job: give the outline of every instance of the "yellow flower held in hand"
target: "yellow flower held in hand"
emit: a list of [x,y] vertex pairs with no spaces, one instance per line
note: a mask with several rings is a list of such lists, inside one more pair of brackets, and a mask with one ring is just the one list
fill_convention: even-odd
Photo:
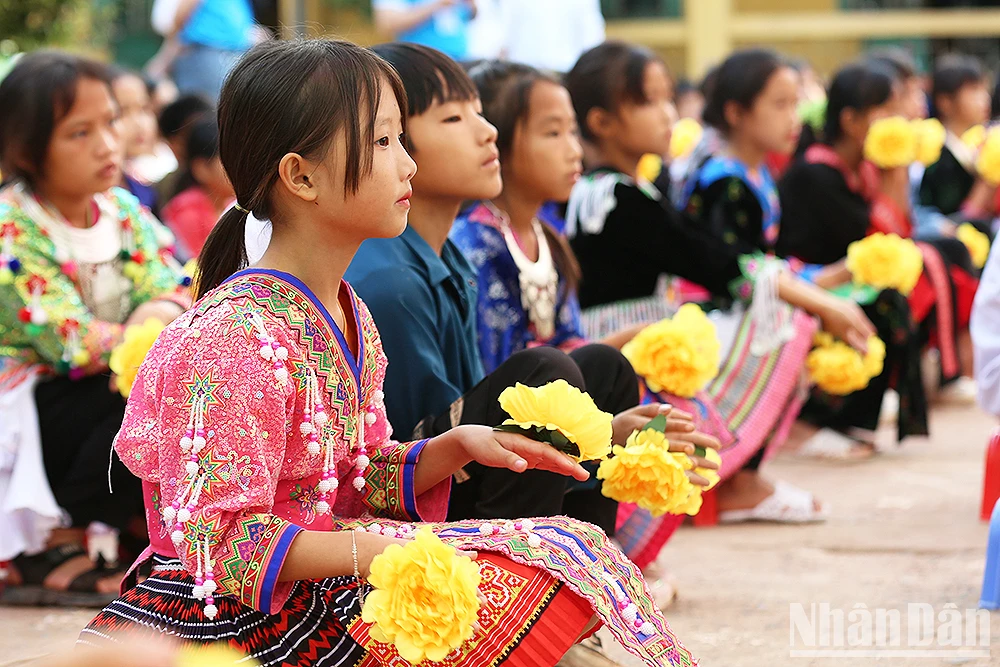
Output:
[[443,542],[426,527],[417,531],[415,539],[403,546],[393,543],[372,560],[368,581],[374,588],[363,601],[362,621],[373,624],[369,632],[375,641],[394,645],[402,658],[416,665],[426,660],[439,662],[473,636],[480,605],[477,589],[481,580],[480,570],[474,561]]
[[820,389],[832,395],[847,395],[867,387],[871,379],[882,373],[885,354],[885,345],[879,338],[872,336],[867,340],[868,350],[864,357],[856,350],[841,341],[817,337],[818,346],[809,353],[806,364],[811,377]]
[[978,149],[986,141],[986,128],[982,125],[976,125],[971,128],[961,135],[961,141],[973,149]]
[[880,289],[896,289],[904,295],[909,295],[917,283],[923,270],[923,260],[920,250],[911,240],[902,238],[895,234],[886,235],[879,232],[870,235],[863,239],[850,244],[847,253],[846,265],[856,283],[870,286]]
[[598,479],[603,480],[602,494],[617,501],[634,503],[656,516],[669,512],[677,512],[679,507],[688,507],[693,486],[685,472],[693,467],[687,455],[670,453],[668,442],[664,434],[652,428],[634,432],[629,438],[625,447],[616,445],[613,449],[613,456],[600,464],[597,474]]
[[663,390],[682,397],[692,397],[718,375],[721,353],[721,347],[715,326],[700,308],[693,304],[684,304],[672,318],[662,320],[645,328],[622,348],[622,352],[630,362],[638,375],[642,376],[653,391],[658,392]]
[[983,143],[976,161],[976,171],[989,185],[994,186],[1000,185],[1000,127],[994,127],[989,130]]
[[663,161],[660,156],[653,154],[644,154],[640,160],[637,167],[637,175],[648,182],[654,182],[659,176],[663,167]]
[[222,641],[206,645],[190,643],[182,645],[178,650],[175,660],[176,667],[231,667],[238,664],[242,667],[252,667],[259,664],[256,660],[248,659],[241,653]]
[[865,140],[864,147],[865,158],[869,160],[880,168],[887,169],[909,165],[916,159],[917,151],[917,142],[913,128],[905,118],[897,116],[878,120],[872,123]]
[[[707,488],[702,487],[702,491],[707,491],[712,489],[719,483],[720,479],[719,470],[698,467],[692,471],[708,480],[710,484]],[[721,457],[717,450],[713,449],[707,449],[704,458],[717,465],[721,466]]]
[[942,123],[934,118],[911,120],[915,135],[917,146],[916,159],[926,167],[937,162],[940,157],[941,151],[944,144],[947,132]]
[[702,139],[704,131],[701,125],[695,120],[691,118],[682,118],[673,126],[669,148],[669,154],[672,159],[678,159],[688,155],[695,149]]
[[598,409],[591,397],[563,380],[558,380],[536,388],[528,387],[519,383],[504,390],[499,397],[500,407],[512,417],[503,424],[528,429],[536,427],[558,432],[579,449],[579,455],[574,457],[581,461],[598,460],[604,458],[610,452],[612,435],[612,415]]
[[133,325],[126,328],[123,341],[112,351],[109,362],[110,369],[116,375],[116,386],[120,394],[126,398],[130,395],[139,367],[152,346],[165,326],[159,319],[150,318],[140,325]]
[[964,223],[957,228],[956,237],[965,244],[969,251],[973,263],[976,268],[983,268],[987,260],[990,250],[990,241],[988,236],[977,229],[971,224]]

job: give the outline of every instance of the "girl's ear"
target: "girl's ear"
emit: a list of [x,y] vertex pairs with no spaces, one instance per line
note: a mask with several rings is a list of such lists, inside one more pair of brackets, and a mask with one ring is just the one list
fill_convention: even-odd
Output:
[[315,203],[318,197],[318,188],[311,178],[318,165],[308,160],[296,153],[288,153],[280,161],[278,167],[279,184],[290,194],[301,199],[306,202]]
[[588,130],[597,138],[605,138],[610,134],[614,126],[616,120],[615,116],[604,109],[599,107],[594,107],[589,110],[585,119],[585,124]]
[[723,107],[723,117],[728,128],[735,128],[739,123],[743,115],[743,110],[737,101],[727,101]]

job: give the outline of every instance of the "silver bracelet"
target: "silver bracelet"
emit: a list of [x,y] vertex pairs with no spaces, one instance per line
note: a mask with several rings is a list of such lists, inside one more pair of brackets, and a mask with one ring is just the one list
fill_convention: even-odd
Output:
[[352,538],[352,545],[353,567],[353,575],[356,579],[360,580],[361,578],[358,561],[358,553],[356,539],[356,532],[352,530],[351,532]]

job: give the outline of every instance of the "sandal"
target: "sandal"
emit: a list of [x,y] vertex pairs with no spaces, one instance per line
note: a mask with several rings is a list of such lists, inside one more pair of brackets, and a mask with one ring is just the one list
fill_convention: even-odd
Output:
[[91,569],[76,576],[65,590],[57,590],[45,587],[44,582],[48,575],[71,559],[88,555],[80,544],[67,543],[49,549],[37,555],[15,557],[14,562],[23,583],[5,586],[0,596],[0,605],[17,606],[45,606],[102,608],[117,598],[118,594],[102,593],[97,591],[98,582],[124,570],[120,567],[108,567],[101,557]]
[[775,491],[753,508],[749,509],[724,511],[719,514],[719,522],[728,524],[753,521],[762,522],[798,524],[822,522],[828,518],[828,508],[824,506],[817,511],[814,506],[814,496],[808,492],[783,481],[776,481]]
[[796,455],[801,458],[817,460],[843,462],[847,463],[865,461],[870,459],[877,454],[877,450],[873,444],[862,442],[829,428],[823,428],[803,443]]

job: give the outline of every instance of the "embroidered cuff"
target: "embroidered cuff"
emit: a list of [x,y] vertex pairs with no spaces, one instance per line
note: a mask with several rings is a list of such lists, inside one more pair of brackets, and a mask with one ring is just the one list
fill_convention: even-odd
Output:
[[752,299],[755,285],[759,276],[764,269],[776,264],[784,267],[788,264],[782,260],[758,252],[740,256],[738,260],[742,275],[729,283],[728,287],[731,294],[735,299],[744,302],[748,302]]
[[227,555],[219,559],[217,571],[221,575],[219,585],[238,596],[242,603],[269,614],[278,613],[291,591],[292,582],[278,582],[278,576],[293,540],[302,528],[276,516],[257,514],[241,519],[234,527],[228,542]]
[[375,514],[405,521],[439,521],[445,519],[448,495],[450,491],[450,480],[445,480],[418,498],[415,491],[414,474],[419,457],[428,440],[424,439],[408,443],[399,443],[395,447],[382,449],[373,457],[365,475],[367,481],[364,502]]

